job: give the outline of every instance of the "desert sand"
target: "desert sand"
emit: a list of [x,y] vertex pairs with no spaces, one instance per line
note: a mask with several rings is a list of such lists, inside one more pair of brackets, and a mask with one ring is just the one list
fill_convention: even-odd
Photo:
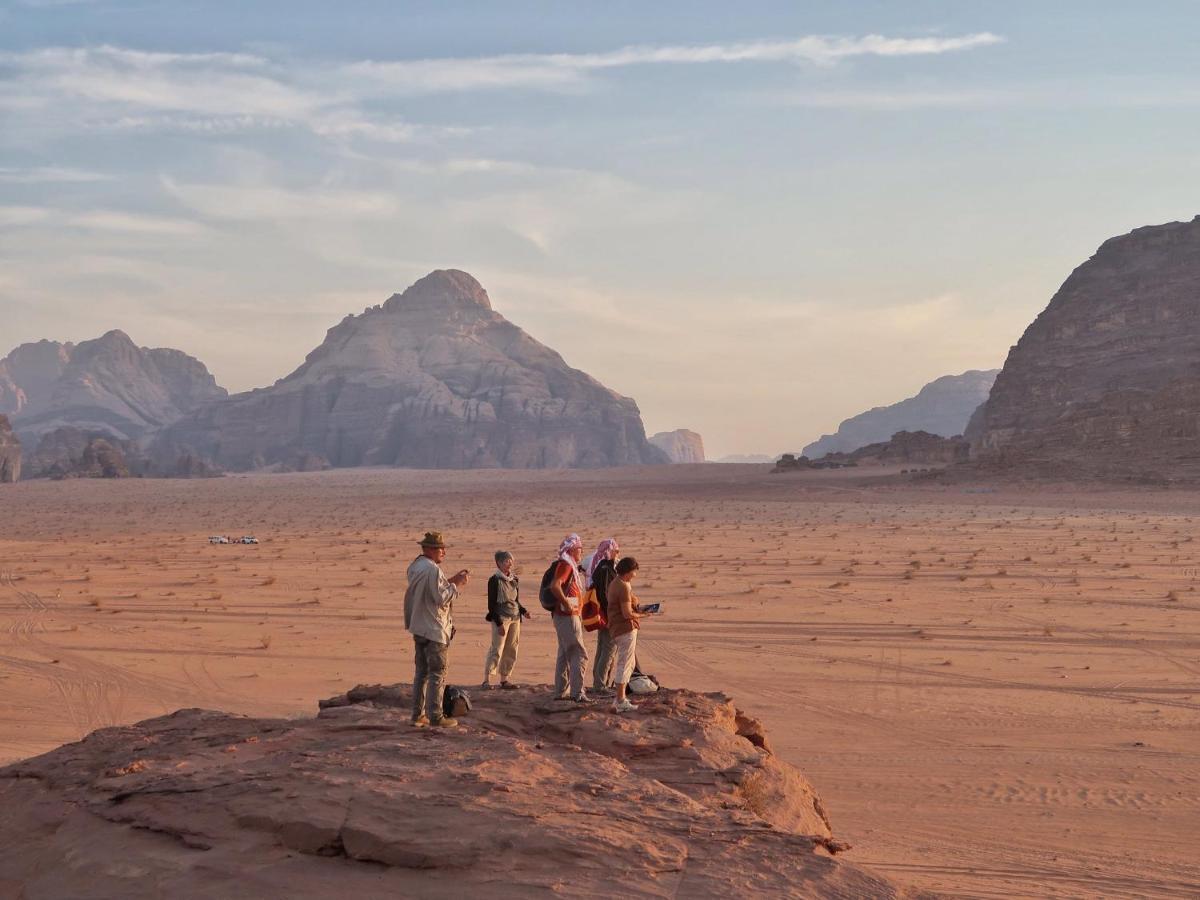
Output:
[[[643,664],[667,685],[727,693],[765,724],[778,755],[805,772],[825,802],[837,836],[855,846],[843,858],[902,885],[969,896],[1196,896],[1200,883],[1200,575],[1196,493],[1056,487],[910,486],[837,471],[770,476],[764,466],[680,466],[588,472],[438,472],[366,470],[189,481],[27,482],[0,489],[4,526],[0,544],[0,763],[33,756],[99,728],[196,706],[261,716],[311,716],[317,700],[361,683],[407,680],[412,657],[401,617],[404,571],[424,530],[439,527],[452,544],[445,568],[469,567],[476,576],[456,608],[459,633],[451,653],[451,683],[477,685],[486,648],[485,583],[495,548],[512,549],[527,584],[536,581],[565,531],[578,531],[590,545],[611,534],[642,562],[640,596],[666,602],[666,616],[646,622],[639,648]],[[530,592],[517,680],[547,682],[553,655],[553,630]],[[257,535],[258,546],[209,545],[210,534]]]

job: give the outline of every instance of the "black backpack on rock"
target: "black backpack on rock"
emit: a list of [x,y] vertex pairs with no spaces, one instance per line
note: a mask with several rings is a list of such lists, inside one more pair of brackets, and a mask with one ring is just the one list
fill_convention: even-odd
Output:
[[444,692],[443,701],[443,716],[450,718],[456,718],[469,712],[471,708],[471,702],[468,693],[461,688],[452,686],[447,688]]

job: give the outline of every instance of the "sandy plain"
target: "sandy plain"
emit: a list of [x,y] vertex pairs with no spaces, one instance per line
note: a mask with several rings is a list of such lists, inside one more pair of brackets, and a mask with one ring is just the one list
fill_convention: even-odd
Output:
[[[647,623],[640,648],[643,661],[666,685],[725,691],[765,722],[778,753],[806,773],[823,797],[838,837],[855,845],[848,858],[904,884],[971,897],[1194,897],[1200,893],[1200,497],[1194,493],[1054,487],[914,486],[834,472],[771,476],[763,466],[682,466],[600,472],[435,472],[359,470],[314,474],[234,476],[207,481],[33,482],[0,488],[0,763],[37,754],[96,729],[194,705],[257,715],[311,715],[317,700],[359,683],[409,680],[412,650],[400,616],[405,570],[423,530],[439,527],[453,544],[445,568],[469,567],[476,576],[456,610],[460,630],[451,653],[451,683],[477,685],[486,648],[485,583],[495,548],[513,549],[527,583],[536,580],[565,531],[579,531],[590,545],[611,534],[642,561],[641,597],[665,601],[667,615]],[[549,617],[537,609],[524,631],[517,680],[547,681],[554,651]],[[259,546],[210,546],[209,534],[256,534]]]

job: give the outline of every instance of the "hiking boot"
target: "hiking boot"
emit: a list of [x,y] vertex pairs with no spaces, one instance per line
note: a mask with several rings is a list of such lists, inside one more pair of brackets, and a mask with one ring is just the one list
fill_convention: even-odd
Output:
[[450,717],[441,717],[439,718],[430,720],[430,726],[437,728],[442,728],[455,727],[459,724],[457,719]]
[[612,708],[614,713],[622,713],[635,711],[639,708],[627,699],[624,700],[616,703],[615,702]]
[[512,683],[507,681],[502,681],[499,687],[504,690],[514,690],[518,689],[518,685]]
[[430,724],[430,720],[426,716],[422,716],[411,719],[410,724],[414,727],[421,728],[426,727]]
[[577,696],[572,698],[573,702],[580,704],[590,704],[592,700],[587,694],[586,692],[582,692],[581,694]]

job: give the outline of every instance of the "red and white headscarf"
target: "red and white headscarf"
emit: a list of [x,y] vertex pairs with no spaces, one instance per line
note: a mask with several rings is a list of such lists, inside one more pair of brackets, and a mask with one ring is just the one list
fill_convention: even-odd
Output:
[[613,538],[607,538],[600,542],[592,558],[587,572],[586,587],[590,589],[593,585],[594,573],[602,561],[615,559],[619,552],[618,542]]
[[578,564],[574,558],[569,555],[571,550],[578,549],[582,550],[582,541],[578,534],[572,533],[565,537],[560,545],[558,553],[560,560],[566,562],[570,567],[580,594],[583,593]]

